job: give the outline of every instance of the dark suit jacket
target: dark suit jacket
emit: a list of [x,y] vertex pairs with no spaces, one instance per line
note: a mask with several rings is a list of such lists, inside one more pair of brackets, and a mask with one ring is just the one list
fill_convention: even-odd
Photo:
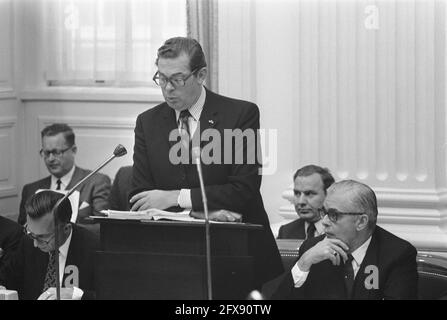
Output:
[[[97,215],[101,210],[108,209],[108,199],[111,187],[111,182],[109,177],[103,174],[97,173],[77,189],[80,191],[79,207],[83,202],[87,202],[89,206],[78,211],[77,223],[92,223],[85,218],[92,215]],[[26,185],[23,187],[18,222],[23,225],[26,221],[25,202],[39,189],[49,189],[51,185],[51,178],[49,175],[48,177]],[[75,186],[75,185],[92,171],[76,167],[67,189],[68,190]]]
[[[44,283],[49,257],[48,253],[44,253],[33,245],[33,241],[27,237],[23,237],[18,250],[5,265],[0,268],[0,284],[11,290],[17,290],[19,295],[19,299],[33,300],[38,298],[43,290]],[[83,299],[91,299],[95,298],[94,265],[94,259],[95,251],[99,249],[99,240],[96,235],[79,226],[73,225],[73,231],[66,262],[66,266],[73,265],[77,266],[79,273],[79,288],[84,291]],[[65,287],[65,281],[67,274],[64,275],[62,286]]]
[[306,238],[305,227],[305,221],[301,219],[297,219],[280,227],[278,234],[278,239],[304,239]]
[[18,246],[23,235],[22,227],[15,222],[7,218],[0,216],[0,247],[2,250],[2,254],[0,254],[0,266],[4,264],[8,260],[12,253],[14,253],[18,247]]
[[116,174],[112,187],[111,192],[109,198],[109,207],[111,210],[130,211],[129,198],[129,194],[131,190],[132,186],[132,166],[125,166],[120,168]]
[[[252,251],[255,256],[256,281],[259,285],[281,273],[283,269],[279,253],[272,233],[260,193],[261,176],[258,171],[260,167],[260,163],[250,164],[245,163],[239,164],[223,164],[224,129],[230,129],[239,128],[243,131],[247,129],[259,130],[259,110],[255,104],[218,95],[207,90],[205,104],[199,120],[201,134],[205,129],[214,128],[220,133],[222,142],[221,157],[221,164],[203,164],[202,169],[209,210],[226,209],[243,214],[243,221],[264,225],[264,230],[257,239],[250,239]],[[175,111],[165,103],[163,103],[139,115],[136,122],[135,135],[133,177],[133,189],[130,196],[144,190],[160,189],[165,190],[178,190],[184,188],[191,190],[192,207],[194,211],[203,211],[203,207],[198,175],[194,164],[172,164],[169,158],[169,149],[177,142],[169,142],[170,131],[178,129],[175,116]],[[258,144],[248,146],[245,142],[238,151],[246,153],[247,146],[254,153]],[[207,142],[201,142],[201,147],[205,146]],[[233,143],[233,160],[235,152]],[[197,129],[195,135],[200,134]]]
[[[380,227],[376,226],[364,259],[356,276],[353,291],[352,299],[417,299],[418,273],[417,274],[416,249],[408,242],[399,238]],[[312,266],[305,282],[300,288],[294,288],[291,272],[285,273],[278,289],[272,298],[277,299],[347,299],[344,283],[342,266],[334,266],[328,259]],[[371,273],[366,268],[371,265],[378,267],[379,285],[377,289],[367,289],[364,282]],[[307,240],[300,246],[299,257],[318,242],[324,239],[325,235]]]

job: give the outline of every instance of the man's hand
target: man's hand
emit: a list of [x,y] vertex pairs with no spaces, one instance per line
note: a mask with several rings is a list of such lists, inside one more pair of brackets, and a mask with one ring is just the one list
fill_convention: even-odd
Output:
[[[56,300],[56,289],[55,287],[51,287],[44,292],[39,296],[37,300]],[[74,289],[72,288],[61,288],[60,291],[60,296],[61,300],[71,300],[73,296],[73,293]]]
[[325,238],[314,246],[305,252],[300,258],[297,263],[300,270],[305,272],[309,271],[310,267],[314,264],[318,263],[324,260],[328,259],[335,265],[340,265],[341,260],[342,258],[344,262],[348,259],[347,255],[348,247],[345,243],[338,239],[333,239]]
[[178,198],[180,190],[165,191],[163,190],[153,190],[149,191],[144,191],[137,194],[133,196],[130,200],[131,207],[131,211],[139,211],[146,210],[152,208],[163,210],[173,206],[177,206],[178,202]]
[[[230,211],[226,210],[216,210],[218,211],[213,211],[209,212],[209,219],[211,220],[223,222],[240,222],[242,219],[242,215],[235,212]],[[205,219],[205,215],[204,212],[198,212],[192,211],[190,216],[200,219]]]

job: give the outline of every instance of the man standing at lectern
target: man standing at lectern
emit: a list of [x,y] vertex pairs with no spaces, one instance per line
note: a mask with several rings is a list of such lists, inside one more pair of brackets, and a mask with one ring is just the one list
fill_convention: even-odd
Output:
[[[197,171],[191,156],[186,157],[186,162],[174,163],[172,149],[177,143],[169,138],[180,132],[182,139],[186,136],[188,141],[196,141],[197,137],[201,138],[205,129],[219,134],[221,143],[218,158],[223,161],[226,152],[232,151],[231,161],[204,162],[202,168],[206,195],[210,212],[210,219],[221,221],[240,221],[264,225],[264,230],[260,236],[250,240],[250,247],[255,258],[255,280],[257,287],[279,274],[283,268],[259,190],[261,182],[261,164],[257,161],[250,162],[246,153],[255,153],[258,147],[257,131],[259,127],[259,110],[255,104],[218,95],[204,87],[204,81],[207,74],[207,64],[200,44],[192,38],[176,37],[168,40],[159,48],[156,61],[158,69],[153,79],[156,84],[161,87],[165,102],[139,115],[136,121],[132,189],[130,196],[130,205],[132,210],[142,210],[150,208],[173,210],[191,209],[197,212],[204,211]],[[237,144],[232,139],[229,150],[224,147],[224,129],[230,130],[239,129],[243,132],[254,132],[255,140]],[[207,139],[200,144],[202,150],[209,143]],[[235,160],[242,151],[243,162]]]

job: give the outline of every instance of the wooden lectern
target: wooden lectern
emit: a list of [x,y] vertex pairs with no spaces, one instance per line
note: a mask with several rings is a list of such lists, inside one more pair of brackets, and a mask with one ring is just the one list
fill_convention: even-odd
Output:
[[[101,249],[96,256],[96,291],[98,299],[207,299],[205,246],[205,223],[199,222],[118,220],[116,219],[100,218]],[[264,228],[260,225],[240,223],[210,223],[213,299],[245,299],[253,288],[254,260],[249,251],[249,239]]]

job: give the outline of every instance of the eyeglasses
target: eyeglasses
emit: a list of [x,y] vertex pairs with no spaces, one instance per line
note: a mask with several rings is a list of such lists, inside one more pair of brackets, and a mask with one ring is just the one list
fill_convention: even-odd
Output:
[[56,158],[60,158],[64,153],[73,147],[74,146],[72,146],[65,149],[60,150],[56,149],[52,150],[46,150],[42,149],[38,152],[40,153],[41,157],[48,158],[49,158],[51,154]]
[[23,228],[23,230],[24,234],[32,240],[48,245],[51,241],[54,238],[55,234],[54,232],[49,234],[43,235],[36,235],[31,232],[27,229],[27,225],[26,224]]
[[323,213],[323,216],[327,215],[330,221],[335,222],[333,223],[337,222],[338,219],[340,215],[362,215],[366,213],[362,212],[341,212],[336,209],[332,208],[327,209],[323,207],[319,210]]
[[186,81],[197,71],[203,67],[199,67],[197,68],[196,68],[188,75],[186,77],[180,76],[167,77],[161,74],[157,71],[153,78],[153,80],[158,86],[165,87],[169,81],[174,88],[182,87],[185,86]]

